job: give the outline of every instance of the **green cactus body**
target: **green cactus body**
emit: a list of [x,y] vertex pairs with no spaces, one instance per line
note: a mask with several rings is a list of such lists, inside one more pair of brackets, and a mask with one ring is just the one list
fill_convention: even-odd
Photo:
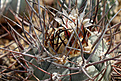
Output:
[[[1,14],[0,14],[0,21],[1,23],[5,23],[5,21],[4,18],[1,16],[1,14],[5,15],[6,16],[11,19],[15,21],[14,15],[11,12],[10,10],[11,10],[16,13],[16,17],[18,13],[19,15],[23,15],[24,14],[23,12],[26,12],[26,10],[25,10],[27,7],[25,0],[2,0],[2,2],[1,2]],[[9,9],[11,9],[9,10]]]
[[[59,67],[52,64],[46,61],[42,62],[40,63],[42,64],[38,64],[37,60],[33,59],[32,58],[31,63],[32,63],[41,68],[50,73],[56,73],[64,75],[76,72],[79,72],[75,70],[71,70],[64,68]],[[106,67],[104,64],[105,63],[101,63],[99,64],[93,65],[88,67],[86,70],[88,74],[92,77],[96,76],[96,75]],[[44,80],[50,78],[50,75],[47,74],[41,71],[34,67],[35,66],[29,65],[32,67],[33,67],[35,75],[41,80]],[[102,43],[100,43],[97,49],[96,50],[96,51],[89,63],[97,62],[101,60],[100,58],[100,54],[102,50]],[[71,77],[72,81],[83,81],[89,78],[82,72],[80,72],[80,73],[72,75],[71,76]],[[111,69],[110,62],[106,62],[108,66],[107,67],[104,77],[103,76],[102,81],[109,81]],[[81,56],[76,57],[70,58],[70,62],[71,61],[76,63],[77,61],[81,62],[82,59]],[[91,35],[93,36],[90,36],[89,40],[91,40],[91,43],[95,43],[94,42],[98,37],[95,35]],[[64,81],[69,81],[70,77],[70,76],[62,76],[64,77],[60,77],[59,80],[62,79],[60,80]],[[77,66],[68,62],[67,62],[63,65],[70,67],[77,67]],[[102,77],[102,74],[101,74],[94,80],[97,81]],[[90,54],[84,54],[86,60],[88,58]],[[105,43],[104,45],[104,51],[108,50],[107,49],[107,47]],[[34,79],[34,77],[30,78],[33,79]],[[107,56],[111,57],[110,55]],[[58,81],[58,80],[54,80],[57,81]]]

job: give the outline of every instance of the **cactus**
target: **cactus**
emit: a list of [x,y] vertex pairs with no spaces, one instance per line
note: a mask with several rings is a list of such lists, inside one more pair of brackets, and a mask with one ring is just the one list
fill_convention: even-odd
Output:
[[[23,14],[23,18],[15,15],[13,12],[12,15],[14,15],[14,18],[18,18],[17,22],[19,21],[19,25],[15,20],[14,21],[8,16],[2,16],[7,19],[6,23],[7,23],[11,30],[11,33],[14,39],[16,44],[18,45],[18,49],[19,51],[8,49],[10,48],[2,48],[0,47],[1,50],[7,51],[11,53],[10,56],[12,56],[17,62],[17,63],[21,65],[22,69],[23,70],[19,72],[24,72],[24,76],[20,79],[17,78],[19,77],[15,77],[16,80],[28,80],[49,81],[88,81],[92,80],[97,81],[110,81],[111,79],[112,68],[112,64],[111,60],[116,60],[119,56],[120,58],[120,54],[115,57],[111,57],[110,53],[115,50],[110,50],[112,42],[112,36],[111,29],[109,23],[110,24],[112,20],[117,14],[115,14],[110,20],[105,16],[108,16],[108,12],[107,12],[109,9],[105,11],[106,13],[101,16],[103,17],[99,17],[101,12],[98,7],[100,7],[100,5],[99,4],[104,2],[104,0],[101,1],[103,2],[95,1],[97,0],[91,2],[96,4],[91,7],[87,4],[87,0],[83,1],[80,1],[80,4],[75,4],[67,3],[61,0],[56,2],[57,9],[54,8],[47,5],[42,6],[39,0],[35,0],[31,1],[25,0],[26,4],[28,8],[29,15]],[[19,34],[12,26],[8,21],[8,20],[15,24],[22,29],[23,33]],[[110,30],[110,42],[107,42],[107,41],[105,37],[106,33]],[[26,48],[21,44],[20,40],[22,40],[30,47]],[[27,31],[25,25],[29,26],[29,31]],[[69,0],[70,2],[72,1],[73,2],[75,0]],[[32,6],[29,4],[33,2]],[[35,5],[38,10],[34,8]],[[70,7],[68,9],[68,6],[72,6]]]

